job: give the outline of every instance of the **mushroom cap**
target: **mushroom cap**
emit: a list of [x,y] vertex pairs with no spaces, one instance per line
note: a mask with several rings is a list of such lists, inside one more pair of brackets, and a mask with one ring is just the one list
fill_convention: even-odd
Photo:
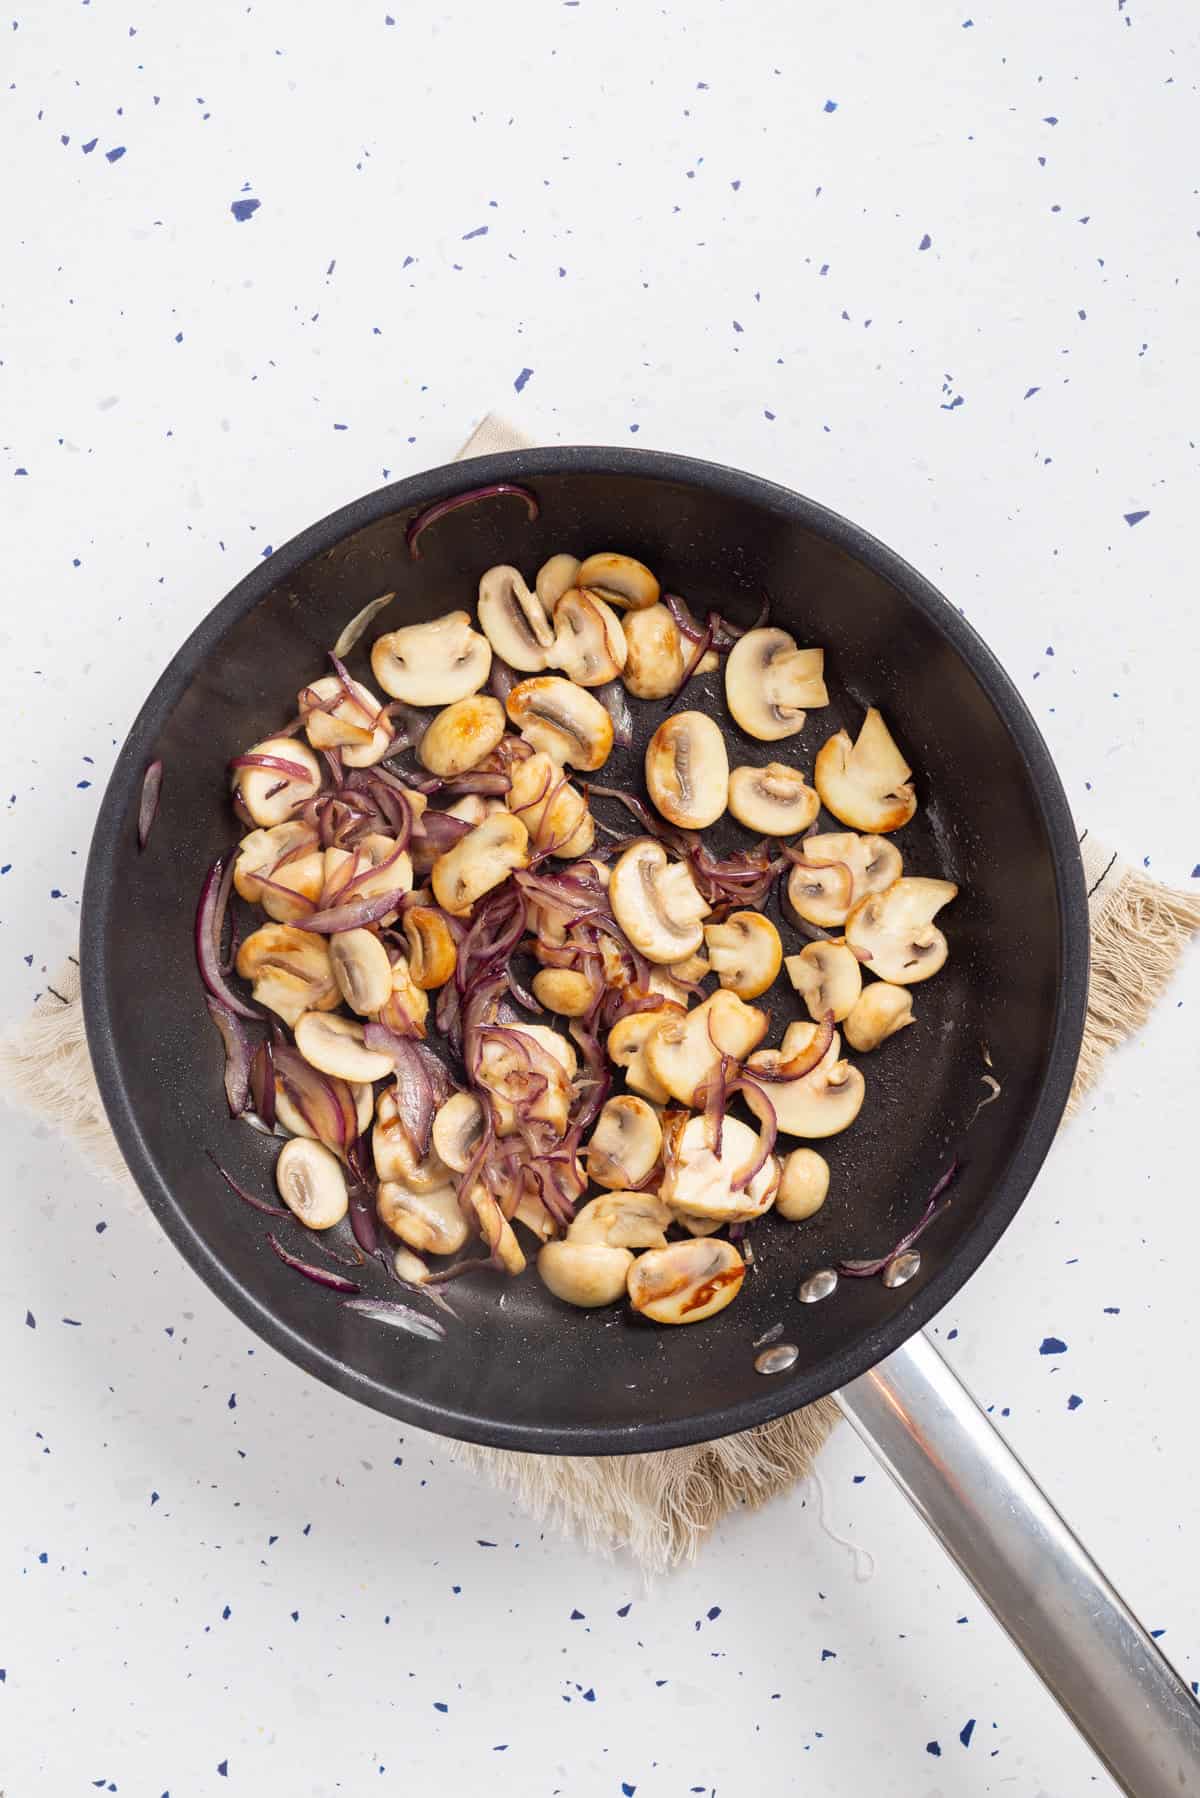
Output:
[[869,894],[885,891],[901,877],[903,865],[900,849],[883,835],[846,832],[814,834],[803,843],[804,863],[796,865],[789,876],[787,894],[792,909],[804,920],[829,929],[844,924],[850,909]]
[[711,909],[698,891],[689,869],[681,862],[670,862],[662,844],[648,838],[634,841],[613,864],[608,893],[614,917],[635,949],[653,963],[673,963],[695,952],[703,942],[702,920]]
[[626,690],[636,697],[648,700],[668,698],[678,691],[685,671],[685,662],[681,634],[668,608],[660,603],[647,608],[626,613],[624,627],[627,655],[622,677]]
[[913,817],[917,801],[910,779],[911,771],[893,740],[880,712],[871,706],[854,744],[844,729],[829,738],[818,753],[814,767],[814,783],[825,807],[838,819],[857,831],[879,833],[897,830]]
[[[586,1153],[589,1177],[597,1185],[617,1192],[638,1187],[648,1178],[658,1161],[662,1146],[662,1131],[658,1115],[644,1099],[630,1094],[623,1094],[609,1099],[602,1108],[592,1131]],[[651,1246],[630,1243],[624,1246]]]
[[902,877],[883,893],[867,897],[854,907],[846,921],[846,942],[878,979],[905,987],[929,978],[943,967],[949,950],[945,937],[932,921],[937,912],[957,895],[958,887],[950,881],[917,877]]
[[345,1217],[348,1209],[348,1194],[344,1174],[336,1156],[322,1144],[314,1140],[298,1136],[287,1142],[280,1152],[275,1165],[276,1186],[286,1205],[301,1222],[313,1230],[323,1230],[333,1227]]
[[232,790],[237,793],[255,825],[269,828],[287,821],[298,807],[317,793],[320,787],[320,770],[315,756],[307,745],[289,737],[271,737],[253,745],[247,754],[273,757],[304,769],[306,777],[302,780],[273,768],[243,767],[234,769],[231,778]]
[[564,593],[578,584],[577,577],[581,564],[578,558],[566,552],[558,552],[547,559],[539,569],[536,579],[536,593],[548,613],[552,613],[555,606]]
[[703,829],[715,822],[727,808],[729,778],[728,760],[721,730],[713,718],[700,711],[684,711],[666,718],[650,739],[645,754],[645,777],[652,802],[669,821],[684,828]]
[[454,916],[465,917],[482,896],[507,878],[513,868],[527,866],[529,859],[529,838],[525,825],[510,813],[502,811],[489,816],[435,861],[431,876],[433,892],[442,909]]
[[488,695],[476,694],[451,704],[437,714],[423,735],[417,752],[422,765],[435,775],[451,778],[474,768],[493,751],[504,734],[506,721],[503,707],[498,700]]
[[507,806],[524,823],[534,846],[565,855],[580,852],[573,846],[585,836],[584,850],[590,847],[594,836],[594,827],[585,797],[570,782],[560,764],[544,751],[538,751],[513,765]]
[[353,679],[346,684],[338,674],[319,678],[302,689],[298,697],[301,710],[306,712],[305,729],[310,745],[319,749],[339,747],[345,766],[358,768],[369,767],[383,759],[391,745],[393,733],[386,720],[381,718],[382,704],[368,688]]
[[886,1039],[914,1022],[912,997],[910,989],[877,979],[868,984],[844,1022],[844,1034],[851,1047],[860,1052],[871,1052]]
[[457,947],[444,914],[437,907],[422,905],[407,907],[403,914],[403,927],[408,949],[409,972],[414,984],[423,990],[430,991],[440,988],[454,973],[457,960]]
[[828,1192],[830,1173],[828,1164],[818,1152],[803,1146],[792,1151],[784,1160],[775,1205],[776,1213],[789,1221],[801,1221],[813,1215],[823,1206]]
[[620,620],[599,594],[572,588],[563,594],[554,608],[555,637],[550,662],[583,688],[599,686],[616,678],[624,667],[627,654],[626,641]]
[[616,1021],[609,1032],[606,1048],[608,1057],[616,1066],[624,1069],[626,1085],[655,1104],[666,1104],[672,1096],[651,1071],[646,1055],[647,1042],[667,1015],[678,1017],[684,1016],[684,1006],[665,1000],[656,1008],[627,1014]]
[[574,682],[555,676],[536,676],[515,685],[505,703],[510,720],[535,750],[543,750],[558,762],[589,772],[601,768],[612,749],[613,729],[611,717],[601,702]]
[[479,583],[478,613],[479,623],[495,654],[511,667],[520,671],[537,672],[547,667],[555,633],[547,615],[547,607],[540,594],[531,594],[519,570],[509,565],[496,565],[485,572]]
[[401,1184],[413,1192],[429,1192],[451,1184],[451,1169],[442,1159],[434,1143],[424,1157],[420,1156],[401,1114],[394,1083],[379,1091],[375,1106],[375,1121],[372,1133],[372,1151],[376,1172],[380,1180]]
[[740,823],[761,835],[790,836],[805,831],[818,815],[820,801],[817,792],[808,786],[801,771],[784,764],[774,762],[760,768],[744,765],[735,768],[729,776],[728,793],[729,810]]
[[[840,1058],[840,1039],[835,1031],[828,1049],[816,1067],[796,1080],[774,1081],[765,1089],[781,1133],[812,1139],[821,1139],[841,1132],[855,1120],[865,1095],[865,1082],[860,1070]],[[745,1067],[751,1075],[758,1066],[774,1072],[807,1047],[819,1026],[799,1021],[788,1028],[780,1051],[765,1050],[749,1057]],[[767,1115],[759,1094],[751,1085],[744,1093],[748,1107],[761,1118]]]
[[484,1035],[476,1081],[490,1094],[495,1133],[500,1136],[511,1134],[521,1121],[544,1122],[561,1135],[567,1130],[571,1088],[577,1065],[574,1049],[566,1039],[549,1027],[522,1023],[489,1028]]
[[432,1129],[432,1146],[447,1167],[460,1174],[466,1171],[478,1147],[484,1126],[483,1105],[474,1094],[459,1091],[447,1098],[435,1113]]
[[335,981],[345,1003],[360,1016],[369,1016],[383,1008],[393,993],[392,969],[386,949],[378,936],[366,928],[358,928],[335,934],[330,938],[329,955]]
[[364,1025],[356,1021],[327,1012],[307,1011],[298,1018],[293,1028],[296,1047],[307,1062],[321,1072],[353,1083],[370,1082],[384,1078],[394,1070],[391,1056],[366,1047],[363,1040]]
[[740,728],[760,740],[775,741],[797,733],[805,722],[805,708],[828,705],[828,696],[823,677],[823,649],[798,650],[794,638],[784,630],[764,627],[746,632],[735,644],[727,659],[725,680],[727,704]]
[[578,970],[552,967],[543,969],[532,979],[532,992],[539,1002],[551,1012],[571,1018],[585,1017],[594,1009],[600,992],[599,984],[589,975]]
[[803,998],[811,1018],[818,1022],[831,1013],[836,1023],[847,1017],[858,1001],[862,989],[861,969],[857,958],[844,942],[813,941],[797,954],[789,956],[786,961],[788,975],[794,988]]
[[753,1000],[767,991],[779,973],[782,960],[782,948],[778,932],[771,920],[761,913],[749,910],[731,912],[724,921],[705,926],[704,933],[711,970],[716,973],[721,987],[731,991],[744,1001]]
[[390,990],[384,1002],[378,1009],[378,1021],[398,1035],[425,1037],[429,1007],[428,993],[414,982],[406,956],[397,953],[390,965]]
[[411,625],[379,636],[371,648],[371,665],[376,681],[386,694],[415,706],[445,706],[478,691],[486,681],[491,668],[492,648],[486,637],[472,630],[469,615],[459,609],[422,624]]
[[641,1250],[666,1247],[665,1232],[674,1220],[671,1210],[653,1193],[619,1189],[607,1192],[589,1201],[576,1214],[567,1231],[567,1242],[602,1242],[611,1247]]
[[686,1324],[702,1321],[728,1306],[739,1293],[747,1269],[735,1247],[721,1238],[696,1239],[668,1244],[666,1249],[649,1251],[634,1261],[628,1272],[628,1292],[632,1308],[655,1322],[666,1324]]
[[425,1191],[416,1191],[397,1181],[382,1181],[378,1187],[376,1204],[381,1222],[407,1245],[418,1252],[442,1255],[455,1253],[464,1246],[468,1235],[468,1225],[459,1205],[454,1185],[446,1185]]
[[291,1027],[306,1010],[331,1009],[340,1001],[325,938],[286,924],[272,923],[255,930],[240,944],[235,963],[238,974],[252,984],[254,999],[277,1013]]
[[628,1276],[634,1265],[634,1258],[628,1249],[609,1246],[601,1242],[562,1241],[546,1242],[537,1255],[537,1270],[542,1282],[555,1297],[566,1303],[582,1308],[596,1308],[613,1303],[624,1295]]
[[575,580],[577,586],[596,590],[609,603],[624,609],[637,610],[647,608],[659,601],[661,590],[658,580],[646,566],[632,557],[613,552],[599,552],[589,555],[577,569]]
[[[248,902],[260,904],[270,917],[281,922],[299,922],[320,899],[324,875],[324,856],[315,831],[297,819],[266,829],[255,829],[241,839],[234,867],[233,884],[239,895]],[[281,887],[288,888],[288,894],[277,890]]]
[[699,1103],[697,1092],[714,1076],[723,1055],[740,1062],[762,1039],[768,1027],[767,1013],[747,1005],[732,992],[720,988],[694,1010],[682,1015],[672,1013],[663,1018],[645,1042],[646,1063],[652,1076],[676,1101],[687,1106]]
[[722,1122],[720,1154],[713,1152],[708,1118],[699,1115],[686,1118],[680,1113],[664,1139],[665,1172],[659,1194],[665,1206],[691,1217],[728,1223],[751,1220],[765,1214],[773,1202],[780,1178],[779,1160],[771,1154],[744,1188],[735,1188],[736,1179],[758,1158],[758,1136],[747,1124],[727,1115]]

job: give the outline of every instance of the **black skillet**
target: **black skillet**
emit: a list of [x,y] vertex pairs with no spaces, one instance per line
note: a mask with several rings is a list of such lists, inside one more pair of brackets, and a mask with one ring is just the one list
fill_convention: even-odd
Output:
[[[494,456],[424,473],[358,500],[306,531],[257,567],[200,624],[160,678],[134,724],[105,794],[89,859],[83,909],[82,968],[88,1035],[101,1091],[124,1155],[157,1217],[187,1260],[244,1322],[313,1375],[373,1407],[444,1435],[524,1451],[595,1455],[664,1449],[748,1428],[838,1389],[864,1392],[861,1377],[908,1341],[962,1286],[1008,1226],[1041,1165],[1066,1103],[1082,1034],[1088,971],[1087,903],[1073,820],[1048,750],[1014,686],[970,624],[911,567],[868,534],[810,500],[743,473],[673,455],[598,448],[554,448]],[[878,702],[916,774],[919,812],[898,837],[908,871],[953,878],[962,893],[943,918],[952,949],[945,971],[915,991],[917,1023],[863,1062],[868,1096],[854,1129],[822,1146],[833,1168],[830,1202],[802,1228],[769,1218],[754,1230],[755,1268],[735,1305],[698,1328],[655,1329],[620,1309],[581,1314],[554,1301],[532,1273],[515,1282],[477,1275],[454,1288],[460,1322],[443,1345],[410,1338],[348,1311],[273,1257],[260,1219],[226,1190],[203,1150],[267,1195],[272,1145],[225,1114],[221,1052],[195,977],[191,926],[202,873],[235,837],[224,772],[228,759],[288,720],[296,691],[319,670],[342,627],[367,601],[393,588],[397,597],[349,660],[360,676],[374,634],[472,603],[480,572],[500,561],[532,573],[550,553],[610,548],[641,558],[701,616],[710,607],[746,624],[769,592],[772,623],[825,650],[831,702],[785,743],[766,745],[740,735],[722,705],[720,675],[699,678],[676,705],[711,710],[727,725],[731,763],[787,759],[808,770],[824,737]],[[903,1288],[847,1278],[825,1303],[798,1305],[797,1281],[844,1258],[883,1254],[919,1216],[927,1194],[956,1152],[967,1158],[951,1203],[922,1240],[919,1273]],[[541,508],[533,523],[518,499],[487,499],[432,524],[411,559],[404,526],[432,501],[499,480],[532,486]],[[669,705],[634,704],[635,749],[614,754],[601,779],[640,792],[640,750]],[[154,757],[166,767],[160,812],[146,851],[139,855],[134,827],[143,772]],[[801,1352],[791,1371],[768,1379],[755,1372],[753,1342],[779,1322]],[[718,851],[749,845],[749,835],[726,819],[708,834]],[[778,987],[772,1041],[797,1010]],[[599,800],[596,815],[627,828],[633,821]],[[989,1066],[1001,1095],[980,1111]]]

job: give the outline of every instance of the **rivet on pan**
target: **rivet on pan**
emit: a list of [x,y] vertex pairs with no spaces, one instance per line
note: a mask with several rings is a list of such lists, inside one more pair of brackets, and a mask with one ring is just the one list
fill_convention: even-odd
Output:
[[836,1290],[838,1283],[838,1276],[835,1270],[828,1268],[817,1271],[802,1282],[798,1288],[797,1295],[801,1302],[808,1303],[818,1302],[828,1297]]
[[755,1357],[754,1366],[757,1372],[764,1375],[776,1374],[789,1370],[796,1362],[800,1351],[796,1345],[787,1343],[780,1343],[763,1350]]
[[899,1287],[909,1282],[919,1271],[921,1260],[920,1252],[914,1250],[909,1250],[894,1257],[885,1267],[882,1273],[882,1282],[886,1287],[893,1288]]

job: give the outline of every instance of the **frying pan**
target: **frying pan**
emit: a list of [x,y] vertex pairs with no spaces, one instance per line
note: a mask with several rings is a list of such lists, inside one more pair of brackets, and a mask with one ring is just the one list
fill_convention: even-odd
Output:
[[[1072,817],[1046,746],[1012,683],[966,620],[894,552],[813,501],[741,472],[672,455],[601,448],[554,448],[492,456],[418,475],[359,499],[306,531],[254,569],[198,627],[159,679],[130,731],[102,803],[86,875],[81,961],[89,1042],[102,1095],[123,1153],[156,1216],[189,1263],[244,1322],[315,1377],[409,1424],[470,1441],[527,1451],[601,1455],[660,1450],[746,1429],[833,1392],[1125,1788],[1145,1796],[1200,1789],[1200,1733],[1191,1696],[920,1332],[971,1275],[1012,1220],[1045,1157],[1066,1102],[1084,1026],[1088,963],[1087,901]],[[454,1289],[460,1322],[443,1345],[396,1335],[299,1278],[268,1251],[260,1219],[229,1196],[202,1149],[260,1192],[270,1192],[271,1145],[224,1112],[221,1052],[194,971],[191,927],[202,872],[232,841],[225,762],[286,721],[294,694],[320,667],[343,625],[369,600],[393,588],[398,597],[350,659],[360,676],[373,635],[471,602],[481,570],[504,561],[532,572],[551,552],[614,547],[642,559],[691,604],[747,624],[769,592],[773,623],[826,650],[831,702],[786,743],[764,746],[728,725],[730,764],[785,758],[807,769],[824,738],[878,701],[917,777],[920,809],[900,837],[907,871],[953,878],[962,889],[946,923],[952,954],[940,976],[915,990],[917,1023],[864,1063],[869,1093],[854,1129],[822,1146],[832,1166],[831,1202],[801,1229],[770,1218],[754,1230],[755,1269],[735,1304],[700,1327],[663,1331],[621,1310],[567,1311],[537,1281],[469,1277]],[[916,1219],[953,1153],[966,1157],[949,1206],[921,1241],[919,1272],[903,1287],[846,1278],[824,1303],[799,1305],[797,1281],[843,1259],[884,1253]],[[637,740],[605,766],[604,783],[639,792],[644,741],[666,712],[684,705],[725,716],[718,675],[695,680],[683,701],[634,705]],[[404,527],[432,501],[502,480],[533,487],[541,508],[533,523],[518,500],[493,497],[449,514],[427,530],[411,560]],[[154,757],[166,766],[160,814],[142,855],[133,829],[143,772]],[[754,1370],[753,1342],[780,1322],[800,1353],[791,1371],[765,1379]],[[706,835],[719,854],[750,840],[727,818]],[[773,1044],[792,1012],[774,989]],[[1002,1091],[981,1110],[989,1064]],[[596,802],[597,815],[628,830],[630,820]]]

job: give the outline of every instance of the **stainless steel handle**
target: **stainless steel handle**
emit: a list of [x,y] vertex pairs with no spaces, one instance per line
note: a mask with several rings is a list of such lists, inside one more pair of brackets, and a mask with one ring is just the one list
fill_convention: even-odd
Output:
[[918,1511],[1118,1783],[1132,1798],[1177,1798],[1200,1792],[1200,1705],[927,1337],[919,1336],[836,1395],[847,1418]]

